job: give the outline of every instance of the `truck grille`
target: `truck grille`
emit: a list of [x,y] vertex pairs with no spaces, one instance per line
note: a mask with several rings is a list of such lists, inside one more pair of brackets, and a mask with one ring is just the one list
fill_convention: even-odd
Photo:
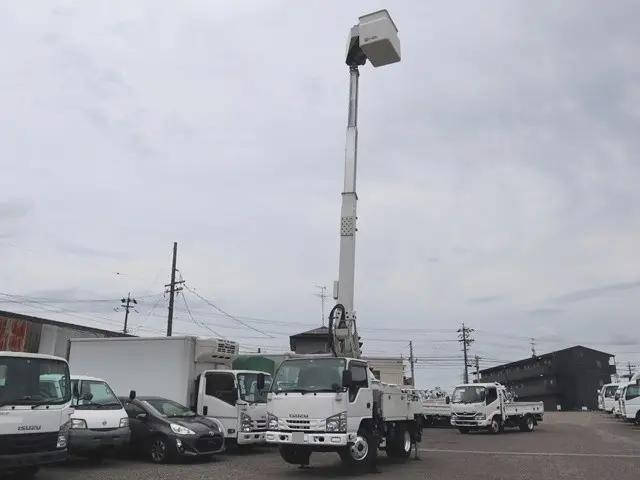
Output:
[[58,432],[48,432],[46,433],[25,434],[5,435],[0,435],[0,454],[22,454],[51,451],[56,450],[58,436]]
[[308,420],[292,419],[286,419],[287,427],[292,430],[309,430],[310,428],[310,423],[312,423]]
[[253,426],[254,430],[266,430],[267,428],[267,424],[266,420],[255,420],[257,421],[253,421]]

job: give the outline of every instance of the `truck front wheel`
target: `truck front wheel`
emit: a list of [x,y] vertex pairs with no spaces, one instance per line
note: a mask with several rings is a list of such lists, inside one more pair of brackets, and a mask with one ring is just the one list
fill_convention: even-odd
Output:
[[281,445],[279,449],[280,454],[284,461],[290,464],[299,465],[303,465],[307,466],[309,464],[309,460],[311,453],[309,449],[292,445]]
[[493,434],[499,434],[502,428],[500,419],[498,416],[494,416],[489,427],[489,432]]
[[377,455],[377,444],[375,443],[373,434],[367,429],[361,427],[354,442],[338,451],[340,457],[344,464],[351,467],[363,470],[370,468],[374,465]]
[[533,432],[535,428],[535,422],[532,416],[528,415],[522,420],[522,421],[519,426],[520,431],[525,432]]

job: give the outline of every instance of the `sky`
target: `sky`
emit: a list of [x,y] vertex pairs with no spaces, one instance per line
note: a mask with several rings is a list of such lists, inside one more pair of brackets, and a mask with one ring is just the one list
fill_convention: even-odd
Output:
[[368,64],[360,68],[356,308],[365,354],[407,356],[409,339],[415,345],[417,386],[452,386],[460,381],[463,362],[456,331],[463,324],[475,330],[469,356],[480,356],[480,368],[531,356],[531,337],[537,354],[580,344],[615,354],[620,366],[630,361],[640,366],[640,323],[636,314],[639,295],[640,185],[640,3],[624,0],[610,4],[588,0],[555,2],[501,1],[466,2],[366,1],[42,1],[0,1],[0,250],[0,309],[115,330],[122,330],[124,313],[118,300],[130,292],[139,301],[128,322],[133,334],[160,335],[165,331],[172,242],[178,242],[178,270],[186,286],[176,300],[174,333],[233,338],[246,350],[281,351],[288,348],[288,336],[321,324],[321,303],[316,285],[331,286],[337,275],[340,213],[349,73],[344,61],[347,32],[362,14],[387,7],[400,31],[402,62],[377,69]]

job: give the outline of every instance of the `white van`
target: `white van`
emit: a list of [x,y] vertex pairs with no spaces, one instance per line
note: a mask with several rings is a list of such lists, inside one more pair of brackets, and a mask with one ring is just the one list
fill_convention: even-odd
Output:
[[629,421],[635,421],[635,423],[640,425],[640,379],[634,383],[630,383],[627,387],[625,391],[625,395],[624,399],[625,403],[625,418]]
[[611,383],[603,386],[604,393],[603,397],[604,399],[603,404],[604,402],[604,411],[609,412],[607,413],[612,413],[614,409],[615,398],[615,394],[618,388],[618,383]]
[[130,439],[129,418],[121,403],[107,383],[103,379],[86,376],[71,375],[72,389],[72,405],[75,410],[71,417],[69,433],[69,447],[70,453],[89,457],[99,461],[106,451],[121,449],[127,447]]

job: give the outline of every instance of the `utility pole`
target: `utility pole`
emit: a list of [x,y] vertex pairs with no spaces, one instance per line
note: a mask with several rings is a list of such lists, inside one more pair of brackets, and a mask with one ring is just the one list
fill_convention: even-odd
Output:
[[468,370],[469,365],[468,360],[468,347],[475,341],[469,336],[475,329],[467,328],[463,322],[462,324],[462,328],[457,330],[459,334],[459,342],[463,344],[464,360],[464,384],[469,383]]
[[633,372],[632,370],[635,366],[636,365],[632,365],[630,361],[629,361],[627,365],[628,369],[629,377],[630,380],[633,376]]
[[177,250],[177,242],[174,242],[173,247],[173,255],[171,273],[171,282],[164,286],[169,288],[169,303],[168,312],[167,335],[168,337],[172,335],[173,313],[174,309],[174,299],[175,293],[183,289],[176,289],[176,284],[183,284],[184,280],[176,282],[175,277],[176,272]]
[[327,287],[323,285],[315,285],[315,287],[319,289],[321,293],[313,294],[316,296],[320,298],[321,300],[321,319],[322,325],[324,328],[325,324],[325,302],[328,297],[327,292]]
[[412,341],[409,342],[410,354],[410,358],[411,378],[411,383],[412,387],[415,387],[415,369],[414,371],[415,360],[413,352],[413,348]]
[[475,369],[476,383],[479,383],[480,379],[479,367],[480,357],[477,355],[475,355]]
[[531,337],[530,340],[532,356],[532,358],[534,358],[538,355],[536,355],[535,344],[535,338]]
[[127,329],[128,323],[128,317],[130,309],[134,309],[134,305],[138,304],[135,298],[131,298],[131,294],[129,291],[127,298],[121,298],[121,307],[125,309],[125,317],[123,331],[124,335],[128,333]]

